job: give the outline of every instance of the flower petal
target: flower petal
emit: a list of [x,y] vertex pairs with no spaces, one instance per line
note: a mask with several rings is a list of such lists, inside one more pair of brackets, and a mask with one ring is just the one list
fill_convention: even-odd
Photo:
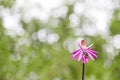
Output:
[[96,58],[98,58],[98,56],[96,55],[97,54],[89,50],[87,50],[87,52],[94,56]]
[[81,50],[83,50],[81,45],[78,43],[78,47],[79,46]]
[[94,57],[91,53],[87,52],[89,57],[93,60],[94,60]]
[[94,52],[92,53],[96,54],[99,53],[94,50],[90,49],[89,49],[89,51]]
[[91,48],[93,45],[94,44],[90,44],[87,48]]
[[77,50],[73,52],[70,54],[74,54],[80,50]]
[[79,51],[72,55],[72,60],[73,60],[79,56],[80,52],[80,49]]
[[88,53],[91,53],[95,58],[99,58],[98,57],[95,53],[91,52]]
[[78,60],[79,62],[82,58],[82,50],[79,55]]
[[88,57],[83,56],[82,59],[82,61],[84,64],[88,62]]

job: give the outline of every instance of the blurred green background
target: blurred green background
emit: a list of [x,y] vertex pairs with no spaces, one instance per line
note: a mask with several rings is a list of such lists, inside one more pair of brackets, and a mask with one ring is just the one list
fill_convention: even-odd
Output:
[[71,55],[70,53],[78,48],[76,44],[78,42],[82,39],[86,40],[88,45],[92,43],[94,44],[94,48],[98,53],[99,58],[95,61],[89,60],[85,67],[85,80],[120,80],[120,23],[120,1],[118,0],[61,0],[43,0],[45,1],[39,0],[0,0],[0,80],[81,80],[81,67],[82,69],[81,61],[77,63],[77,60],[73,61],[71,59]]

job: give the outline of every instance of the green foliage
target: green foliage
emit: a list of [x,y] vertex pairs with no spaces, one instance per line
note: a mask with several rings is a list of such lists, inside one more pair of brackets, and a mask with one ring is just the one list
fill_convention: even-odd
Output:
[[111,35],[113,35],[120,34],[120,21],[119,16],[120,12],[117,8],[117,10],[115,10],[115,12],[113,16],[112,22],[110,27]]
[[14,4],[15,0],[0,0],[0,7],[1,5],[5,7],[10,7]]

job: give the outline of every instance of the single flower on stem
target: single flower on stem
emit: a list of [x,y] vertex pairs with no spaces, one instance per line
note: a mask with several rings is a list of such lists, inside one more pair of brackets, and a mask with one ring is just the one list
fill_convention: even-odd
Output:
[[95,60],[95,58],[98,58],[97,53],[94,49],[93,51],[92,48],[93,44],[91,44],[91,45],[87,47],[86,44],[85,40],[82,40],[81,43],[78,43],[79,49],[73,52],[72,53],[72,60],[75,60],[77,57],[79,62],[82,58],[82,63],[84,63],[84,64],[88,62],[88,58],[92,58],[90,59]]
[[80,44],[78,42],[79,49],[73,52],[72,55],[72,60],[76,59],[77,57],[79,62],[82,58],[82,80],[84,80],[84,77],[85,65],[88,61],[89,58],[92,58],[90,59],[95,60],[95,58],[98,58],[97,53],[94,49],[93,51],[92,48],[93,44],[91,44],[91,45],[87,47],[86,44],[85,40],[82,40]]

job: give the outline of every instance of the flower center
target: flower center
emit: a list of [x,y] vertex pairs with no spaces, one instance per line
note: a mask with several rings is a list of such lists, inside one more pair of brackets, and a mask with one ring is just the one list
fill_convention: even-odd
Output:
[[84,51],[83,49],[83,53],[87,58],[88,54],[85,50]]

